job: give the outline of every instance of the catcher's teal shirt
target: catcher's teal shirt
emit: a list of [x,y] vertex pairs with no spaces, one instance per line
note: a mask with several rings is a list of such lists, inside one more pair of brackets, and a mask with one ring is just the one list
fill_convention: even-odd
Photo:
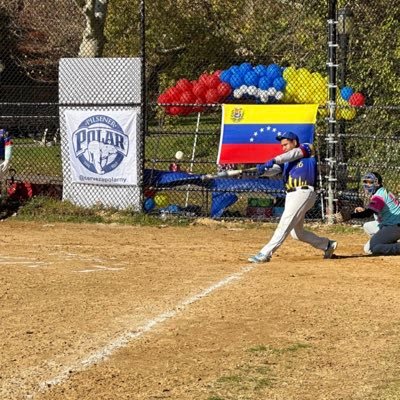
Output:
[[378,222],[380,227],[385,226],[391,226],[395,225],[400,224],[400,203],[393,193],[390,192],[381,186],[371,198],[368,208],[375,212],[378,216]]

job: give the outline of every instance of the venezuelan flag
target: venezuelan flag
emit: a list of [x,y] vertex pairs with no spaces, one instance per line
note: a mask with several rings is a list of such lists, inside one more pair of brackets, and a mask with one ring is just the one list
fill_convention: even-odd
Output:
[[314,139],[315,124],[318,105],[310,104],[288,105],[257,105],[223,104],[220,142],[217,162],[221,164],[240,163],[262,163],[282,153],[280,142],[276,140],[276,136],[280,133],[291,131],[298,135],[301,143],[312,143]]

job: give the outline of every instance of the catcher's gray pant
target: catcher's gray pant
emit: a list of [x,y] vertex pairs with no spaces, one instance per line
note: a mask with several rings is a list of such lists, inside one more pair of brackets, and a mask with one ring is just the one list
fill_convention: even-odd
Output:
[[400,240],[400,226],[395,225],[393,226],[384,226],[379,229],[366,244],[364,247],[364,251],[368,254],[380,255],[400,255],[400,243],[397,241]]
[[287,193],[285,203],[284,211],[277,227],[270,241],[261,249],[261,253],[270,256],[276,251],[290,233],[293,238],[310,244],[314,247],[324,251],[328,247],[329,239],[324,237],[320,237],[311,232],[304,230],[303,224],[306,212],[314,206],[317,196],[313,189],[309,187],[308,189],[297,188],[295,191]]

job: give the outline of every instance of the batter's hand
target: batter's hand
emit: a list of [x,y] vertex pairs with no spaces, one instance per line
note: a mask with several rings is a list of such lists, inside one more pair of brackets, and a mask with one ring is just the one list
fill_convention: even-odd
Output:
[[262,175],[264,173],[269,169],[272,168],[275,163],[275,161],[276,160],[272,159],[263,164],[259,164],[256,166],[258,175]]

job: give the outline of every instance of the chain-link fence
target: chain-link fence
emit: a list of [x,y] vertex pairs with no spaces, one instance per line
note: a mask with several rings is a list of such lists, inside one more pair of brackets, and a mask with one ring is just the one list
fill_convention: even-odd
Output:
[[[95,57],[121,58],[140,57],[144,60],[141,102],[131,96],[118,103],[113,95],[117,71],[103,71],[104,89],[100,100],[96,97],[91,104],[68,103],[78,109],[130,109],[141,106],[142,123],[138,146],[139,184],[143,186],[143,199],[137,191],[128,195],[134,203],[140,200],[146,212],[212,216],[216,218],[240,217],[270,220],[281,215],[285,192],[282,187],[271,185],[251,172],[236,178],[203,180],[204,174],[215,174],[221,170],[249,167],[253,164],[228,163],[217,165],[221,133],[222,103],[240,106],[244,104],[318,104],[314,143],[317,150],[319,199],[306,217],[321,220],[344,205],[353,207],[365,202],[360,186],[360,177],[367,170],[380,171],[388,187],[397,193],[397,126],[399,83],[399,5],[393,1],[374,0],[367,2],[254,0],[250,1],[179,1],[161,0],[154,2],[120,0],[107,1],[59,0],[56,8],[51,0],[0,0],[0,126],[8,129],[14,137],[12,164],[16,179],[38,185],[63,185],[62,157],[67,157],[67,147],[61,147],[59,110],[67,105],[58,96],[59,64],[60,58]],[[95,190],[90,193],[92,203],[97,201]],[[118,198],[119,194],[111,192],[105,195]]]

